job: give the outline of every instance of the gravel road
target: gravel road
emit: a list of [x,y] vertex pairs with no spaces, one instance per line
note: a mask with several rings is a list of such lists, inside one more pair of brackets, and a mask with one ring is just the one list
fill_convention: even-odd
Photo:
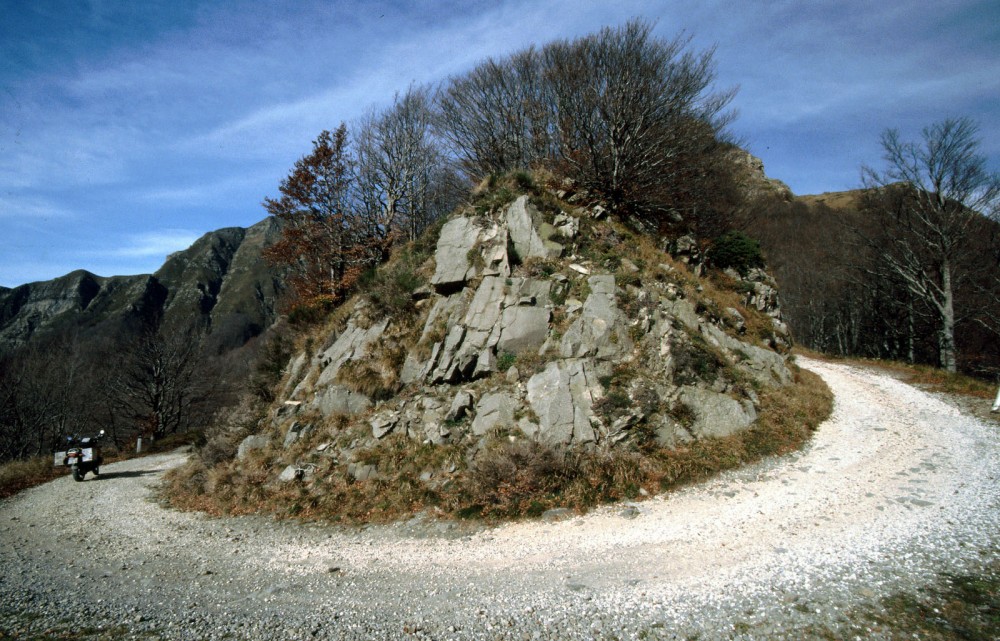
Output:
[[601,509],[583,517],[465,530],[455,524],[413,521],[396,525],[349,529],[247,517],[214,519],[164,508],[150,498],[164,471],[185,461],[183,452],[108,464],[101,478],[80,483],[64,477],[0,503],[0,631],[17,638],[52,630],[81,638],[252,639],[345,638],[519,639],[664,638],[734,639],[807,638],[820,629],[837,630],[850,607],[933,582],[940,572],[973,572],[998,549],[1000,534],[1000,432],[995,424],[964,415],[946,402],[872,370],[801,359],[799,363],[822,375],[836,395],[835,411],[803,452],[754,465],[663,497]]

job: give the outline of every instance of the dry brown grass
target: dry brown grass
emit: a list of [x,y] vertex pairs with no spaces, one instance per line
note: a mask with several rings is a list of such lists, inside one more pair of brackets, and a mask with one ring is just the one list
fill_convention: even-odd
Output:
[[933,391],[966,396],[983,399],[993,399],[996,392],[995,385],[966,375],[950,373],[944,370],[924,365],[912,365],[894,362],[876,361],[871,365],[904,374],[904,379],[907,383],[927,388]]
[[637,450],[623,448],[589,451],[552,447],[530,441],[500,442],[481,452],[453,504],[458,508],[451,513],[458,516],[479,516],[491,521],[537,515],[550,508],[565,507],[581,512],[601,504],[635,498],[644,491],[650,494],[703,480],[721,472],[773,455],[781,455],[801,448],[819,425],[832,411],[832,394],[819,377],[807,371],[797,370],[795,385],[765,391],[761,395],[760,419],[751,429],[726,438],[699,441],[677,448],[667,448],[648,443]]
[[8,462],[0,466],[0,499],[12,496],[23,490],[36,486],[68,474],[70,468],[62,467],[54,467],[52,456],[41,456],[25,460]]
[[[199,459],[167,473],[166,495],[175,508],[202,511],[215,515],[233,515],[267,512],[276,516],[346,523],[384,522],[406,518],[426,508],[445,505],[454,500],[450,486],[455,475],[465,468],[464,459],[455,447],[415,443],[404,435],[391,435],[373,446],[356,452],[357,463],[377,466],[377,477],[360,483],[347,474],[347,461],[338,462],[328,459],[315,460],[315,479],[307,483],[277,483],[275,478],[287,464],[276,451],[265,450],[253,453],[241,462],[231,461],[208,468]],[[431,478],[425,481],[420,478],[425,471],[433,472]],[[358,430],[348,430],[343,436],[349,440]],[[311,449],[303,446],[300,453]]]
[[[582,512],[601,504],[668,490],[771,455],[780,455],[800,448],[832,410],[832,395],[819,376],[797,369],[795,385],[761,392],[760,419],[751,429],[726,438],[698,441],[672,450],[648,441],[637,447],[589,450],[555,447],[524,439],[498,438],[477,454],[474,465],[467,466],[464,446],[419,444],[402,434],[395,434],[355,453],[356,462],[377,466],[378,478],[359,482],[347,475],[347,462],[320,461],[313,482],[277,484],[275,480],[289,453],[270,449],[254,453],[243,462],[232,461],[208,468],[199,459],[168,474],[168,495],[175,507],[225,515],[265,511],[280,516],[348,523],[381,522],[402,519],[429,508],[452,518],[476,517],[489,521],[537,516],[550,508],[563,507]],[[339,440],[355,440],[367,433],[367,425],[357,424],[339,430]],[[305,454],[310,448],[306,444],[291,453]],[[429,481],[420,477],[427,470],[433,473]]]

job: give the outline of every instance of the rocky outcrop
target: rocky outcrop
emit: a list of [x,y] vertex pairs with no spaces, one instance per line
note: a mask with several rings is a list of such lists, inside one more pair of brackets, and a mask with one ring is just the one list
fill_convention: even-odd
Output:
[[794,196],[788,185],[779,180],[768,177],[765,172],[763,160],[738,147],[734,147],[729,154],[730,159],[735,170],[734,175],[737,181],[748,197],[772,196],[784,200],[791,200]]
[[459,217],[449,221],[442,229],[435,257],[437,267],[430,283],[439,291],[447,292],[463,284],[477,274],[476,268],[470,261],[470,253],[478,240],[478,230],[471,219]]
[[562,361],[550,362],[543,371],[528,379],[526,399],[538,418],[537,426],[531,425],[527,431],[529,436],[536,436],[546,442],[559,444],[578,443],[594,443],[598,436],[592,421],[592,407],[595,396],[601,397],[601,390],[591,363],[583,360]]
[[[471,457],[487,439],[505,436],[536,439],[549,444],[587,447],[628,441],[635,434],[654,434],[665,445],[729,435],[749,427],[756,419],[757,389],[788,384],[792,377],[782,354],[773,347],[744,338],[747,315],[766,314],[781,323],[776,294],[765,272],[751,274],[746,306],[713,316],[680,274],[681,268],[662,263],[641,268],[626,257],[616,272],[574,253],[580,228],[579,216],[595,217],[585,209],[543,213],[524,195],[502,209],[483,216],[458,216],[444,224],[434,255],[431,289],[414,292],[416,320],[387,318],[375,323],[367,323],[363,298],[341,329],[329,337],[328,346],[313,356],[298,354],[289,363],[288,397],[310,412],[359,417],[370,427],[369,442],[400,434],[425,443],[468,443]],[[397,393],[376,398],[366,380],[394,380]],[[399,341],[408,346],[398,362],[387,356]],[[290,415],[277,422],[300,420]]]

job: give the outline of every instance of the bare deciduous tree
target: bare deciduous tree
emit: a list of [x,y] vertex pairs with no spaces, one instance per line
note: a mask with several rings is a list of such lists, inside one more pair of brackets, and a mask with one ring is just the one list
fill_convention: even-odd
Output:
[[652,34],[653,24],[635,19],[620,28],[606,28],[591,36],[548,44],[539,51],[530,48],[500,60],[489,59],[464,76],[452,78],[438,96],[439,128],[468,173],[475,179],[548,163],[615,207],[654,218],[665,212],[692,214],[714,190],[721,174],[713,165],[726,157],[719,138],[731,114],[726,111],[735,91],[713,92],[715,70],[712,50],[697,53],[689,50],[690,38],[658,39]]
[[357,126],[354,142],[355,191],[363,244],[373,255],[367,258],[372,265],[380,263],[388,257],[391,246],[397,237],[414,240],[427,225],[433,213],[432,204],[436,173],[443,160],[431,135],[432,115],[429,93],[426,88],[412,88],[402,96],[397,95],[391,107],[384,111],[371,113]]
[[708,141],[713,141],[726,121],[724,111],[734,92],[713,93],[709,90],[715,78],[713,50],[696,53],[688,50],[691,38],[679,37],[666,41],[653,37],[651,24],[635,20],[619,28],[604,28],[597,34],[570,42],[555,42],[544,49],[547,73],[559,116],[559,157],[571,166],[571,173],[587,187],[603,194],[613,205],[648,206],[657,201],[666,186],[677,180],[684,166],[674,159],[690,155]]
[[131,422],[137,431],[158,437],[195,427],[216,390],[214,383],[202,374],[205,366],[200,353],[198,341],[191,336],[179,334],[168,337],[153,331],[146,331],[121,349],[122,357],[108,386],[116,415]]
[[91,393],[93,389],[93,366],[89,355],[84,354],[76,333],[72,333],[36,340],[0,359],[0,460],[38,455],[47,452],[58,436],[85,432],[95,428]]
[[552,153],[553,112],[541,56],[533,47],[505,59],[488,59],[463,76],[452,78],[438,95],[438,129],[458,156],[465,171],[476,178],[529,167],[537,161],[548,159]]
[[935,312],[940,366],[953,372],[957,369],[955,327],[967,310],[956,310],[956,293],[968,276],[970,236],[984,216],[996,218],[1000,202],[1000,175],[986,171],[986,158],[978,153],[977,125],[967,118],[944,120],[924,128],[921,142],[904,142],[896,129],[886,131],[881,138],[887,168],[881,172],[869,167],[863,169],[864,184],[867,190],[863,209],[880,220],[879,233],[867,234],[867,241],[879,250],[883,266],[903,282],[912,296]]

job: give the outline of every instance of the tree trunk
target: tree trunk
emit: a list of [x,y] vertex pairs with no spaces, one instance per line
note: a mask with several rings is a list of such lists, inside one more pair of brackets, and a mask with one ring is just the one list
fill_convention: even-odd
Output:
[[907,317],[907,359],[910,364],[914,364],[916,361],[915,338],[916,331],[915,326],[914,311],[912,295],[908,296]]
[[946,261],[942,267],[942,305],[940,306],[941,324],[939,336],[939,347],[941,367],[954,374],[957,370],[955,336],[955,324],[954,299],[950,264]]

